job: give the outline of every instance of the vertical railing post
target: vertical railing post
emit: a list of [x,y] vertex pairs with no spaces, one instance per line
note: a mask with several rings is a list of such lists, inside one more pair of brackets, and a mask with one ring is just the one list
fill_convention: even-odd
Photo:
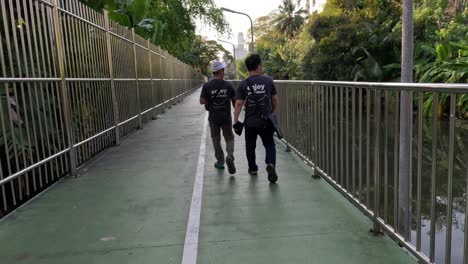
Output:
[[[178,89],[177,87],[178,92],[177,92],[178,94],[177,95],[181,94],[181,90],[183,89],[182,86],[180,82],[181,78],[180,77],[180,70],[181,64],[179,60],[177,60],[177,85]],[[179,104],[181,102],[180,98],[179,96],[178,100]]]
[[132,28],[132,35],[133,53],[134,63],[135,79],[137,99],[138,119],[138,129],[142,129],[142,118],[141,114],[142,110],[141,111],[140,92],[139,88],[138,71],[137,51],[136,38],[136,34],[134,28]]
[[160,46],[158,46],[159,58],[159,62],[160,78],[160,86],[161,104],[162,102],[161,108],[161,112],[164,113],[165,109],[165,105],[163,104],[165,99],[164,92],[164,86],[163,75],[162,60],[163,56],[162,51]]
[[56,46],[57,58],[59,68],[60,80],[60,92],[62,107],[63,115],[68,142],[70,163],[70,174],[76,177],[77,173],[76,156],[74,144],[74,139],[72,130],[72,126],[70,105],[67,86],[65,77],[64,52],[63,42],[61,28],[61,24],[57,0],[52,0],[53,21]]
[[184,63],[184,81],[185,79],[184,83],[185,91],[188,91],[189,90],[188,81],[188,73],[187,68],[188,68],[187,64]]
[[373,222],[374,220],[373,227],[373,231],[374,235],[382,234],[381,229],[378,219],[380,216],[380,141],[381,105],[381,90],[375,90],[375,96],[374,100],[375,107],[374,112],[375,110],[375,130],[374,153],[374,203]]
[[167,108],[171,109],[173,104],[173,95],[174,91],[173,86],[173,58],[169,53],[168,55],[168,65],[169,89],[169,107]]
[[166,84],[166,91],[165,89],[166,94],[166,98],[167,104],[165,104],[165,109],[170,109],[171,107],[171,100],[170,102],[171,94],[171,87],[172,83],[170,79],[171,79],[170,74],[170,54],[169,54],[165,52],[165,57],[166,55],[165,62],[165,66]]
[[[175,57],[172,57],[171,68],[171,76],[173,85],[172,90],[172,98],[176,98],[175,97],[177,94],[177,87],[176,72],[175,70],[177,66],[177,63]],[[177,101],[176,99],[173,99],[172,105],[176,105]]]
[[155,105],[156,107],[155,92],[154,83],[153,79],[152,62],[152,58],[151,43],[149,39],[148,38],[147,44],[148,42],[148,51],[149,61],[150,77],[151,83],[152,101],[152,107],[154,107],[152,113],[153,113],[152,120],[155,120],[156,118],[156,110]]
[[[289,106],[289,92],[282,96],[285,96],[286,98],[286,127],[287,135],[286,133],[287,139],[287,140],[285,152],[291,152],[290,146],[289,145],[289,141],[290,143],[292,139],[288,136],[290,136],[290,120],[289,115],[290,111]],[[289,86],[290,85],[286,84],[286,90],[289,90]]]
[[111,94],[113,106],[113,114],[114,122],[115,130],[114,128],[115,138],[115,144],[118,145],[120,144],[119,121],[119,112],[117,99],[115,85],[113,65],[112,47],[111,44],[110,25],[108,11],[104,9],[104,19],[106,34],[106,41],[109,73],[111,89]]
[[[465,228],[464,237],[464,242],[463,259],[463,263],[466,264],[468,263],[468,231],[467,233],[466,228],[468,225],[468,217],[466,217],[468,214],[468,204],[466,201],[465,204],[465,212],[464,210],[465,215],[464,224]],[[468,191],[468,167],[467,169],[465,179],[465,192]]]
[[319,126],[318,119],[319,113],[318,115],[319,105],[319,100],[317,88],[315,83],[313,83],[312,86],[313,104],[312,108],[313,114],[313,128],[312,130],[313,134],[312,145],[313,143],[312,153],[313,169],[313,173],[312,177],[316,179],[320,179],[320,176],[318,172],[318,148],[317,150],[318,142],[318,132]]

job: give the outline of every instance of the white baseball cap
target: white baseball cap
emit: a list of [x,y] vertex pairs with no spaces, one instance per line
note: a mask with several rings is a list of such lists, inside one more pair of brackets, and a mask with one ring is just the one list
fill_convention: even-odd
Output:
[[213,63],[212,61],[211,68],[211,72],[216,72],[227,67],[228,66],[224,63],[219,61],[214,61]]

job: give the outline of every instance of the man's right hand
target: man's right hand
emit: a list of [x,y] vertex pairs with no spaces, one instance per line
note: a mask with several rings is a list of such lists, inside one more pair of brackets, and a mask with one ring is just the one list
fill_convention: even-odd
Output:
[[239,120],[240,113],[242,109],[244,102],[243,100],[236,100],[234,116],[234,124],[238,122]]
[[242,133],[242,132],[244,125],[242,122],[236,121],[233,126],[234,132],[238,135],[240,136]]

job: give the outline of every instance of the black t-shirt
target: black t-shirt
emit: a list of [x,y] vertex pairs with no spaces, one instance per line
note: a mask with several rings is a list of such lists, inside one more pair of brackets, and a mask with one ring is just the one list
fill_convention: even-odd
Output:
[[232,83],[219,79],[213,79],[203,85],[201,93],[201,97],[206,99],[208,101],[207,105],[207,109],[209,112],[209,121],[220,125],[226,123],[231,122],[231,107],[232,101],[235,97],[235,93]]
[[260,125],[264,122],[264,117],[272,112],[271,99],[272,96],[278,94],[272,78],[268,76],[262,75],[253,75],[240,82],[237,88],[237,99],[244,101],[246,111],[245,116],[245,120],[244,122],[246,126],[253,126]]

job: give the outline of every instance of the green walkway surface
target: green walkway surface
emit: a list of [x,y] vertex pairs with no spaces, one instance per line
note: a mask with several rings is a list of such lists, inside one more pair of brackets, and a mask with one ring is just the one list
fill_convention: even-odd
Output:
[[[198,106],[198,91],[180,104],[129,137],[119,146],[110,149],[86,168],[77,179],[63,180],[42,195],[7,218],[0,223],[0,263],[84,263],[181,263],[197,165],[204,119],[204,108]],[[417,263],[387,237],[375,237],[367,233],[372,223],[323,180],[312,180],[311,169],[291,153],[285,153],[283,144],[277,144],[279,181],[276,185],[269,184],[263,169],[257,177],[248,176],[243,138],[236,137],[236,161],[238,172],[234,177],[223,171],[216,171],[213,167],[214,160],[212,145],[208,133],[197,263],[203,264],[246,263]],[[258,140],[258,164],[263,166],[262,145]]]

